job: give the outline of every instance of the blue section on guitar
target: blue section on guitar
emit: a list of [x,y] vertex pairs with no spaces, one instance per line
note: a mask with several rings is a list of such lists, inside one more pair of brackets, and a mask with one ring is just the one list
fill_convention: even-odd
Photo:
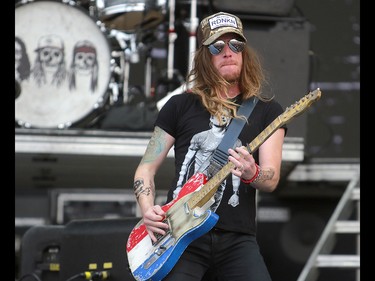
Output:
[[[164,252],[157,252],[148,259],[137,269],[133,273],[133,275],[137,281],[159,281],[163,279],[170,271],[174,266],[188,245],[194,240],[198,238],[206,233],[214,227],[220,217],[215,213],[208,209],[206,219],[200,224],[188,231],[182,236],[181,236],[179,240],[174,243],[174,241],[169,241],[174,238],[171,237],[163,243],[162,247],[166,247]],[[168,246],[172,243],[175,246]],[[150,260],[153,260],[152,264],[150,264]],[[157,256],[157,259],[154,257]]]

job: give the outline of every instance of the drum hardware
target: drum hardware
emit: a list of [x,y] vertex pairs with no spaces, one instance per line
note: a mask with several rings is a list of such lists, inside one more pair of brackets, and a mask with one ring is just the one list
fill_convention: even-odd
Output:
[[89,2],[88,7],[89,15],[93,18],[97,19],[98,18],[98,14],[96,6],[96,1],[94,0],[90,0],[86,2]]
[[136,34],[130,34],[117,30],[112,29],[110,32],[110,36],[115,38],[119,44],[120,47],[123,51],[125,55],[125,59],[130,62],[133,63],[138,63],[139,61],[139,56],[136,39]]
[[[149,47],[152,42],[156,40],[153,28],[159,24],[158,21],[156,25],[153,21],[166,13],[166,0],[151,1],[133,0],[128,1],[112,0],[91,0],[95,6],[95,10],[98,21],[103,29],[110,29],[109,39],[114,38],[120,48],[121,52],[112,52],[112,56],[118,58],[120,66],[115,72],[121,76],[122,86],[116,85],[116,82],[110,83],[110,88],[113,89],[113,97],[112,101],[116,103],[119,101],[117,91],[121,91],[123,98],[122,102],[126,103],[130,102],[129,83],[130,70],[131,64],[139,62],[140,52],[146,53],[144,90],[147,98],[151,97],[151,87],[152,57],[150,54]],[[135,30],[128,28],[130,21],[127,26],[121,25],[119,21],[115,22],[118,18],[126,19],[133,22],[132,23],[136,28]],[[141,20],[135,16],[142,11],[146,15]],[[155,12],[159,15],[155,19]]]
[[110,32],[110,36],[114,37],[117,41],[123,52],[115,53],[120,56],[120,67],[123,71],[123,102],[126,103],[128,102],[129,75],[130,67],[130,63],[138,63],[140,58],[139,57],[139,53],[137,47],[136,38],[136,34],[130,34],[117,30],[112,29]]
[[109,88],[110,88],[112,93],[110,101],[111,106],[119,101],[119,86],[117,82],[112,79],[111,78],[111,82],[109,84]]
[[[169,0],[169,30],[168,59],[168,63],[167,76],[169,81],[172,82],[175,73],[174,68],[174,63],[173,59],[174,53],[174,43],[177,37],[174,24],[175,20],[175,0]],[[198,26],[197,9],[197,0],[191,0],[190,22],[186,22],[184,26],[189,29],[189,61],[188,73],[192,68],[193,55],[196,49],[196,30]],[[171,96],[182,93],[192,86],[185,83],[182,83],[180,86],[171,92],[168,92],[168,94],[157,102],[157,108],[160,110],[162,107]]]
[[[131,64],[139,62],[140,52],[146,53],[145,72],[145,79],[144,83],[145,95],[149,99],[152,95],[152,78],[152,55],[150,55],[149,46],[156,39],[153,30],[161,23],[160,16],[163,18],[166,11],[166,0],[151,1],[147,0],[98,0],[90,1],[94,3],[96,15],[102,28],[109,29],[109,37],[115,39],[120,48],[120,52],[112,52],[112,56],[118,58],[120,66],[115,72],[121,76],[122,85],[119,87],[116,82],[110,83],[110,88],[113,89],[113,102],[118,102],[118,96],[117,91],[121,91],[123,99],[122,103],[129,103],[129,78]],[[139,19],[138,15],[142,11],[143,17]]]
[[[168,79],[172,80],[174,71],[174,58],[173,60],[174,52],[174,45],[176,38],[177,40],[177,35],[175,31],[175,0],[170,0],[169,5],[169,32],[168,37],[169,41],[168,46],[168,69],[167,71]],[[199,20],[197,17],[197,0],[191,0],[190,21],[185,23],[184,25],[189,31],[190,36],[189,37],[189,62],[188,73],[192,68],[193,54],[196,48],[196,30],[199,24]]]
[[145,0],[96,0],[96,5],[98,18],[110,29],[117,29],[128,33],[132,33],[143,30],[153,29],[164,20],[164,16],[165,10],[163,6],[165,1]]
[[[118,102],[119,100],[120,91],[119,86],[119,82],[115,80],[115,75],[113,75],[111,78],[109,85],[109,89],[111,90],[112,94],[110,98],[110,105],[112,105]],[[122,78],[122,72],[121,67],[119,67],[115,60],[116,57],[120,57],[121,56],[120,52],[116,51],[112,51],[112,53],[111,53],[113,57],[111,60],[111,72],[114,74],[117,74],[118,78],[119,76],[121,81]]]

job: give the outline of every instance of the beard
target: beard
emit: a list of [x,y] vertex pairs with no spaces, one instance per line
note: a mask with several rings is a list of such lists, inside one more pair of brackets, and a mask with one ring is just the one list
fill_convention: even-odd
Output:
[[230,84],[232,85],[234,84],[238,84],[239,79],[239,75],[235,75],[231,74],[232,75],[225,75],[223,76],[226,81]]
[[223,77],[228,83],[233,84],[237,84],[239,80],[240,76],[240,71],[234,71],[236,72],[225,73],[222,75]]

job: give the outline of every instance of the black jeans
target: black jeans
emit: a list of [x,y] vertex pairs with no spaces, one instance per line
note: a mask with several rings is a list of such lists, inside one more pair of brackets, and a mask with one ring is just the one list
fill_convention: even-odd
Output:
[[206,234],[192,242],[186,249],[168,275],[162,281],[261,281],[272,281],[261,254],[255,236],[218,230],[214,228]]

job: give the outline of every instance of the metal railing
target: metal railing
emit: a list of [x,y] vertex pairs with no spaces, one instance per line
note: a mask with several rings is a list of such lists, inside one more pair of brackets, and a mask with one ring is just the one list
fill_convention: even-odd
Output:
[[[346,268],[356,270],[356,280],[360,281],[360,255],[359,251],[360,237],[360,215],[359,211],[360,199],[360,178],[359,174],[350,181],[323,232],[299,276],[297,281],[315,281],[319,276],[319,269],[324,268]],[[356,235],[356,254],[340,255],[331,254],[336,241],[336,236],[343,233]],[[357,208],[354,220],[348,218],[355,210]]]

